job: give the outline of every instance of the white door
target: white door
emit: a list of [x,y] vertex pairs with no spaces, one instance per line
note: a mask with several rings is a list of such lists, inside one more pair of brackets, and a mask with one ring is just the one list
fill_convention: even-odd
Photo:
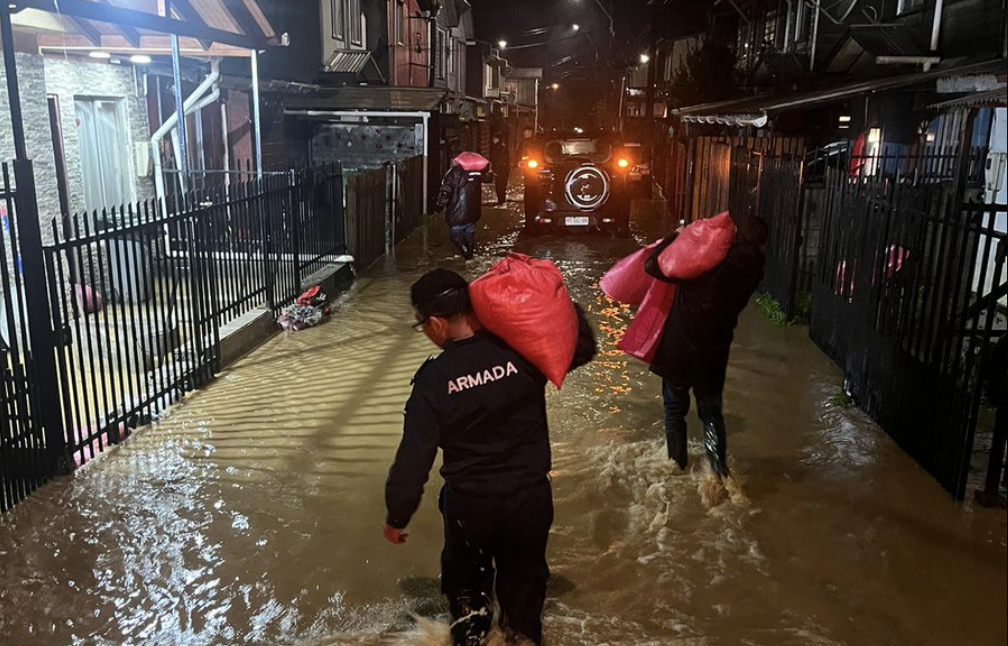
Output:
[[84,192],[85,206],[90,211],[121,206],[132,201],[132,186],[128,153],[128,128],[123,99],[96,99],[75,97],[75,107]]

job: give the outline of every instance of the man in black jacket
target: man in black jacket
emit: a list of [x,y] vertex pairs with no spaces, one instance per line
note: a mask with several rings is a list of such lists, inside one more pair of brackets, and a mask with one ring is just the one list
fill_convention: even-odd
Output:
[[[475,226],[481,216],[482,184],[485,167],[481,170],[474,169],[467,170],[456,160],[444,177],[436,202],[437,211],[444,211],[446,222],[449,228],[449,237],[466,259],[472,259],[474,252]],[[483,159],[484,164],[490,163]]]
[[511,158],[510,151],[507,140],[501,134],[495,134],[492,141],[492,145],[490,153],[490,160],[494,175],[496,193],[499,205],[505,204],[508,184],[511,170]]
[[750,217],[744,223],[725,260],[713,270],[693,280],[675,282],[662,274],[657,260],[662,251],[670,245],[677,234],[670,236],[652,252],[645,266],[646,273],[660,280],[677,284],[676,296],[649,370],[663,378],[663,394],[668,455],[684,470],[687,465],[687,427],[685,417],[689,410],[691,389],[697,401],[698,414],[704,426],[704,444],[711,468],[720,479],[728,476],[725,425],[722,410],[722,398],[730,349],[739,315],[762,280],[765,259],[762,250],[768,231],[767,223],[759,217]]
[[[406,540],[404,529],[417,509],[439,446],[443,452],[443,486],[438,503],[444,519],[445,542],[442,557],[441,589],[449,599],[454,646],[479,646],[491,628],[491,597],[496,592],[502,630],[540,644],[542,639],[541,616],[549,573],[545,552],[553,515],[552,493],[548,478],[551,462],[545,399],[546,380],[539,371],[501,340],[481,330],[472,313],[466,280],[452,271],[436,269],[423,276],[411,289],[417,325],[444,352],[424,363],[413,378],[413,391],[406,405],[403,437],[387,479],[385,538],[396,545]],[[572,369],[588,362],[596,351],[593,333],[579,308],[580,338]]]

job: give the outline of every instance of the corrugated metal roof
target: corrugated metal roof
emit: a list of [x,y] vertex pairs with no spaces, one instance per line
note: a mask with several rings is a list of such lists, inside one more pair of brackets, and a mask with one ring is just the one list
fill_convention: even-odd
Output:
[[921,56],[925,54],[925,50],[913,40],[910,30],[903,26],[887,25],[871,25],[869,26],[855,26],[850,28],[850,37],[854,40],[867,52],[876,57],[881,56],[895,57],[908,56]]
[[369,61],[371,57],[370,51],[347,50],[335,50],[330,55],[323,66],[324,72],[357,74],[362,71]]
[[940,69],[856,82],[832,87],[816,89],[798,93],[769,93],[726,101],[684,107],[673,111],[686,122],[735,124],[740,125],[757,125],[753,121],[754,115],[767,115],[836,102],[872,92],[905,88],[934,82],[942,77],[987,71],[1003,64],[1000,60],[964,65],[949,69]]
[[437,111],[446,94],[446,90],[435,88],[403,88],[380,86],[348,86],[306,95],[295,95],[285,99],[285,108],[290,109],[315,110],[378,110],[401,111]]
[[989,91],[972,93],[961,97],[933,104],[930,108],[942,110],[961,108],[1001,106],[1008,106],[1008,87],[1002,87],[1002,88]]

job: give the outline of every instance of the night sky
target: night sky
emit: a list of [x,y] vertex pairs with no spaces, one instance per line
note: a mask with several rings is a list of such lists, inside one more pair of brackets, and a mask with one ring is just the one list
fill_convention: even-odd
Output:
[[[470,0],[478,39],[494,42],[505,38],[509,46],[503,54],[513,66],[544,66],[547,82],[571,72],[573,66],[597,67],[610,61],[616,67],[624,67],[624,60],[634,59],[647,49],[647,38],[644,32],[648,22],[647,0],[599,0],[613,16],[616,37],[610,44],[609,22],[595,0]],[[545,46],[523,47],[545,42]],[[573,29],[574,23],[581,27],[576,33]],[[614,55],[609,55],[610,45]]]

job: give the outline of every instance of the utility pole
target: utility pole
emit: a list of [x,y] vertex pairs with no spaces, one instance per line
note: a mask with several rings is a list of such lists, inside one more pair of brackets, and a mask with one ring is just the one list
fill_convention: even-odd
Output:
[[650,0],[651,11],[650,22],[650,41],[648,53],[648,59],[646,105],[646,123],[649,129],[648,137],[650,152],[650,163],[653,169],[657,139],[657,129],[655,115],[655,108],[657,73],[657,54],[658,32],[660,21],[660,10],[658,0]]

